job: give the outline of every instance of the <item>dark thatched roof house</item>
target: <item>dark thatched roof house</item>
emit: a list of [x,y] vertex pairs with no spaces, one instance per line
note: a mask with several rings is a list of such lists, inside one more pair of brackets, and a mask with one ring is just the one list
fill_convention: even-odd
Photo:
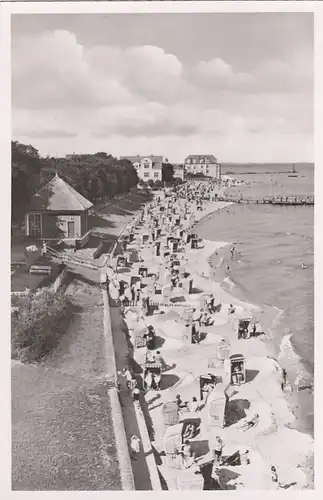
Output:
[[90,201],[85,198],[75,190],[56,174],[56,176],[32,196],[25,218],[26,235],[34,240],[56,241],[61,240],[67,244],[72,246],[77,245],[82,243],[89,233],[89,210],[93,205]]

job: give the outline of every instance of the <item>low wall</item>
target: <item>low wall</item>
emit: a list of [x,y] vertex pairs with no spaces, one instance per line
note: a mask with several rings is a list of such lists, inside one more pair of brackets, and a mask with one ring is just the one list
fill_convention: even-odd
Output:
[[53,283],[53,284],[48,287],[48,290],[53,292],[56,293],[67,277],[68,273],[67,269],[63,269],[56,279]]
[[[135,486],[132,469],[127,440],[118,393],[116,387],[109,390],[109,394],[111,405],[113,424],[120,470],[121,477],[122,489],[126,491],[135,490]],[[113,343],[109,301],[108,295],[105,289],[102,289],[103,304],[104,310],[104,333],[107,351],[107,371],[110,381],[116,384],[117,378],[117,373],[115,355]]]

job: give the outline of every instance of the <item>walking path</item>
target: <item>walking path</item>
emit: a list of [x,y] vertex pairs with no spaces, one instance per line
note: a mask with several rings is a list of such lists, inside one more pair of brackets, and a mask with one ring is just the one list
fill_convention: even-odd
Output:
[[[126,330],[123,318],[120,313],[120,307],[111,300],[110,305],[111,324],[116,360],[117,371],[121,371],[123,368],[128,367],[129,361],[128,353],[129,349],[126,336]],[[130,392],[126,386],[126,381],[121,378],[120,399],[122,413],[127,439],[129,444],[132,435],[135,435],[142,439],[136,413]],[[137,460],[132,460],[132,466],[136,490],[152,490],[152,485],[149,471],[146,459],[147,445],[145,442],[145,449],[143,449],[143,444],[141,441],[141,449]]]

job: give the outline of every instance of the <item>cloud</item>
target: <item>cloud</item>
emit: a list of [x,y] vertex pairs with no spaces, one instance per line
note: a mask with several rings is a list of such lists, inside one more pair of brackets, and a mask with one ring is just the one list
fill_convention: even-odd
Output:
[[256,149],[253,142],[266,145],[265,137],[271,138],[268,143],[281,145],[282,141],[277,136],[286,138],[286,148],[292,137],[303,138],[308,148],[313,130],[313,105],[312,101],[313,71],[310,53],[298,51],[283,59],[264,57],[248,66],[246,53],[238,64],[223,56],[219,57],[214,47],[214,57],[204,60],[201,53],[199,58],[191,61],[188,54],[183,60],[176,51],[176,43],[167,47],[145,44],[126,47],[119,46],[87,44],[70,31],[57,30],[39,33],[36,37],[31,34],[15,37],[12,46],[12,83],[14,137],[23,140],[27,137],[46,146],[56,154],[63,143],[67,151],[95,147],[117,154],[132,154],[131,150],[114,152],[111,148],[112,140],[118,149],[123,139],[124,149],[135,148],[135,152],[155,151],[160,147],[172,147],[177,160],[180,151],[193,149],[197,152],[209,151],[221,156],[221,143],[227,149],[226,156],[234,153],[234,140],[245,153],[240,137],[248,139],[248,151]]
[[220,58],[215,58],[208,61],[202,61],[197,64],[195,79],[201,85],[211,86],[216,89],[218,88],[222,89],[248,92],[271,93],[293,92],[298,91],[311,90],[313,83],[313,64],[308,56],[304,54],[298,54],[288,61],[274,60],[265,60],[248,73],[237,71],[229,64]]
[[252,76],[244,73],[235,72],[230,64],[219,58],[215,58],[209,61],[203,61],[199,62],[196,69],[197,81],[201,83],[209,84],[218,88],[240,88],[241,85],[246,86],[251,83]]
[[86,52],[86,59],[94,70],[103,74],[107,73],[114,76],[128,88],[145,96],[151,98],[171,94],[177,91],[182,82],[182,64],[175,55],[166,52],[160,47],[148,45],[132,47],[122,50],[120,48],[105,46],[94,47]]
[[75,132],[69,132],[59,129],[40,130],[36,129],[35,130],[31,129],[32,130],[28,129],[24,130],[25,129],[17,128],[19,129],[15,129],[15,133],[20,137],[33,138],[37,139],[38,138],[58,138],[56,139],[65,138],[72,138],[77,137],[78,134]]
[[129,101],[131,97],[130,92],[116,80],[108,76],[97,78],[96,74],[88,64],[84,56],[84,49],[77,41],[75,35],[66,31],[55,31],[51,33],[42,34],[39,39],[28,36],[22,37],[12,46],[12,92],[14,106],[29,109],[54,109],[58,107],[75,108],[81,107],[86,108],[98,107],[104,104]]
[[153,99],[173,96],[181,88],[182,64],[173,54],[167,54],[161,47],[148,46],[134,47],[123,50],[111,47],[95,47],[86,51],[78,42],[75,35],[67,31],[58,30],[53,32],[42,34],[39,39],[28,36],[21,37],[12,46],[12,90],[14,106],[29,109],[41,109],[62,106],[69,108],[93,108],[108,104],[127,103],[144,98]]

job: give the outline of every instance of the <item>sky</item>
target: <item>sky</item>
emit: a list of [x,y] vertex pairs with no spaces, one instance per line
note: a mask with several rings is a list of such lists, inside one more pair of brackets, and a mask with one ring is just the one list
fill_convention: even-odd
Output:
[[194,13],[190,14],[120,14],[12,15],[12,113],[13,139],[33,145],[44,155],[61,156],[71,153],[92,153],[104,151],[113,155],[162,155],[174,162],[182,162],[190,154],[214,154],[220,162],[299,162],[314,161],[313,143],[313,13]]

